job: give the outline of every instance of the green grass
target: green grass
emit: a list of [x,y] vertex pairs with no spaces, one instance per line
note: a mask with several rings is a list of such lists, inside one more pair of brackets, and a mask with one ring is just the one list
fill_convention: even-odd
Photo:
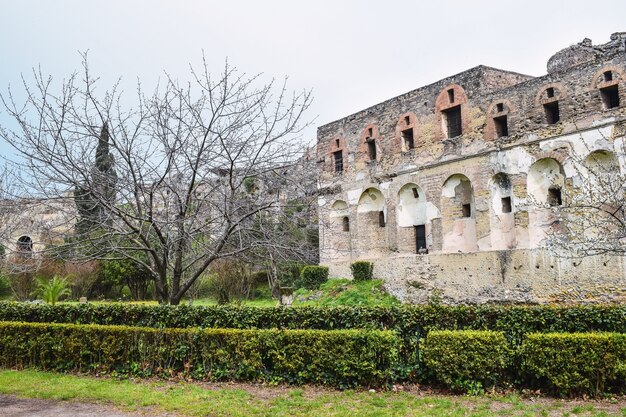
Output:
[[302,289],[296,290],[294,305],[333,306],[389,306],[401,304],[400,302],[382,289],[383,280],[373,280],[357,282],[347,279],[330,279],[320,287],[321,296],[315,300],[305,301],[298,301],[304,297],[308,297],[319,292],[316,290],[310,291]]
[[231,384],[176,383],[160,381],[134,381],[58,374],[26,370],[22,371],[0,370],[0,393],[36,398],[104,403],[114,405],[123,409],[133,411],[149,407],[150,413],[168,412],[186,416],[294,416],[339,417],[356,415],[370,417],[400,416],[463,417],[570,415],[595,417],[626,415],[626,402],[622,399],[617,401],[571,402],[553,399],[541,399],[525,400],[515,395],[472,397],[438,396],[403,392],[334,391],[312,387],[297,388]]

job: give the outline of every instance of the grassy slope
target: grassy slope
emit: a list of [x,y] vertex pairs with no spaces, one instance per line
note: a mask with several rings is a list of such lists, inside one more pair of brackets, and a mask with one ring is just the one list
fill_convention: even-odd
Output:
[[83,377],[42,372],[0,370],[0,393],[25,397],[109,403],[126,410],[141,410],[145,407],[149,407],[150,414],[165,412],[188,416],[277,416],[313,416],[317,417],[370,416],[374,417],[397,416],[459,416],[487,417],[492,416],[626,416],[626,402],[567,402],[547,399],[523,400],[516,396],[484,397],[465,397],[417,395],[413,393],[333,391],[314,388],[267,387],[255,385],[179,383],[144,381],[135,382],[105,378]]
[[[331,279],[320,287],[320,291],[309,291],[301,289],[296,292],[296,299],[293,305],[307,305],[330,306],[348,305],[349,306],[371,306],[378,305],[389,306],[399,304],[399,301],[382,290],[383,280],[375,280],[359,282],[346,279]],[[318,299],[307,301],[298,301],[304,297],[309,297],[316,293],[321,293]]]

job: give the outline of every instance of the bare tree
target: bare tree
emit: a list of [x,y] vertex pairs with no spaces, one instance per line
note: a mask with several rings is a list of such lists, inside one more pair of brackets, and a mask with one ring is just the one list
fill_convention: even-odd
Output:
[[[27,99],[24,105],[17,104],[10,90],[1,97],[6,110],[18,123],[19,129],[1,128],[0,135],[21,155],[20,170],[26,172],[23,192],[37,199],[62,199],[69,215],[79,222],[79,211],[74,204],[77,194],[94,205],[90,231],[65,240],[64,249],[55,251],[73,259],[129,259],[147,268],[153,276],[160,301],[177,304],[192,285],[216,260],[249,252],[263,246],[281,246],[281,241],[259,239],[259,230],[253,223],[260,215],[281,212],[284,202],[284,190],[291,179],[280,174],[297,161],[304,148],[298,137],[304,127],[303,116],[311,101],[311,92],[289,93],[285,83],[262,83],[259,76],[246,76],[227,64],[220,75],[212,76],[204,59],[198,71],[191,67],[191,82],[181,83],[169,76],[151,95],[145,95],[138,86],[137,103],[130,109],[124,110],[125,100],[119,82],[103,93],[98,90],[98,78],[93,78],[84,55],[83,72],[72,74],[55,92],[53,80],[33,70],[33,81],[23,81]],[[94,169],[98,144],[100,157],[109,151],[106,158],[115,174],[115,181],[103,180],[103,170]],[[250,177],[263,186],[255,193],[249,189]],[[102,141],[108,140],[105,153]]]

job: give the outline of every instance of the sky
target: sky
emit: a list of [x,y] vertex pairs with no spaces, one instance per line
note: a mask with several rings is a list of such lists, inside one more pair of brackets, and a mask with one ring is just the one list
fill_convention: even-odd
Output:
[[[282,1],[268,0],[191,1],[137,0],[0,0],[0,91],[5,92],[9,84],[19,95],[21,73],[28,77],[33,67],[41,66],[42,71],[60,81],[82,65],[80,52],[88,50],[91,70],[102,77],[102,89],[120,76],[129,90],[139,78],[145,90],[150,90],[165,73],[183,80],[188,79],[190,64],[198,65],[204,53],[211,71],[217,73],[223,68],[226,59],[241,71],[251,74],[262,73],[266,79],[289,77],[289,86],[294,90],[313,89],[314,101],[306,117],[313,122],[303,135],[307,141],[314,142],[317,127],[403,93],[481,64],[537,76],[546,73],[546,62],[555,52],[588,37],[596,44],[608,42],[611,33],[626,31],[626,0],[604,0],[598,3],[578,0],[475,1],[341,0]],[[11,122],[0,107],[0,125],[10,126]],[[0,155],[11,155],[8,146],[0,143]]]

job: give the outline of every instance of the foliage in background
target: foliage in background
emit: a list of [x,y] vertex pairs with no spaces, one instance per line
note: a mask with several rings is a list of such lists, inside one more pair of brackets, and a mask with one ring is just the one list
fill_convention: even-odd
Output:
[[40,277],[37,281],[37,293],[47,304],[55,305],[61,298],[71,294],[67,280],[63,277],[55,276],[49,280]]
[[372,262],[364,261],[356,261],[351,263],[350,267],[353,278],[356,281],[360,281],[371,280],[373,275],[374,264]]
[[321,285],[318,291],[301,289],[296,292],[295,306],[305,305],[316,306],[331,306],[335,307],[348,306],[361,306],[365,307],[384,306],[390,307],[400,305],[399,301],[384,290],[382,280],[374,280],[358,282],[347,279],[330,279]]
[[398,341],[393,332],[357,330],[329,331],[299,330],[159,329],[113,326],[0,322],[0,367],[35,368],[45,370],[86,372],[140,376],[177,377],[207,380],[230,380],[298,384],[308,383],[329,385],[340,388],[383,386],[393,381],[393,369],[398,357],[397,353]]
[[320,285],[328,281],[329,268],[324,266],[308,265],[302,268],[299,282],[301,287],[310,290],[314,290],[319,289]]
[[249,298],[254,284],[250,266],[246,263],[235,259],[224,259],[214,262],[208,275],[208,292],[216,299],[218,304],[226,304],[233,300],[240,300]]
[[456,392],[467,392],[473,390],[477,391],[497,385],[503,386],[507,378],[505,371],[511,355],[507,340],[502,332],[486,331],[443,331],[430,331],[421,347],[425,366],[436,380]]
[[149,286],[152,281],[152,276],[148,270],[142,265],[128,259],[123,259],[119,260],[110,260],[100,261],[102,268],[102,280],[103,284],[111,287],[124,284],[128,286],[133,300],[140,301],[147,299]]

